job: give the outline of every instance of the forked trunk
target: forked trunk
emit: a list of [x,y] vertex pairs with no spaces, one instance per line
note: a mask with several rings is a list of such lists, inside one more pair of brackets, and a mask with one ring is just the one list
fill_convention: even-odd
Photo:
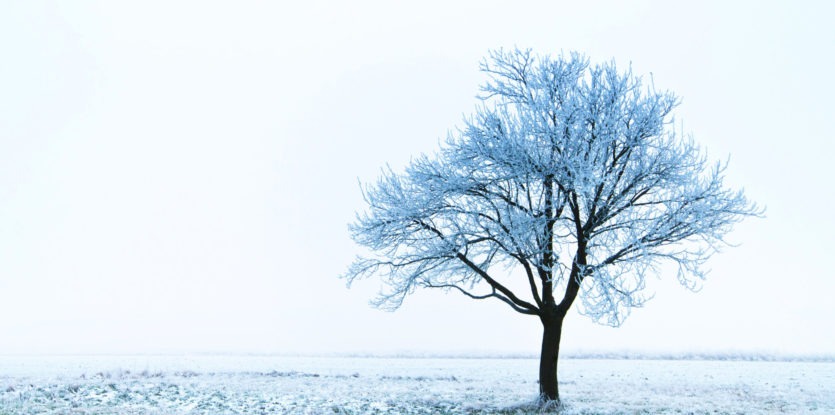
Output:
[[559,403],[557,371],[559,348],[563,318],[563,315],[553,314],[542,318],[543,328],[543,335],[539,375],[540,393],[541,403],[545,405],[553,403]]

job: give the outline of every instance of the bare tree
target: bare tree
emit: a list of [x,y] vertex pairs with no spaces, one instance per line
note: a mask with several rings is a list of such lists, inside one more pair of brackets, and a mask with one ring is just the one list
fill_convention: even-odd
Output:
[[[557,362],[563,318],[579,296],[580,312],[601,323],[619,326],[632,308],[643,304],[646,275],[660,272],[665,262],[676,265],[678,281],[693,290],[704,277],[701,265],[724,244],[723,237],[744,217],[761,213],[741,192],[723,187],[724,163],[711,164],[697,145],[674,129],[671,112],[679,104],[676,95],[645,86],[631,71],[619,72],[613,62],[592,66],[584,56],[575,53],[554,58],[520,50],[491,52],[479,67],[490,79],[482,86],[482,103],[461,129],[451,134],[438,154],[415,158],[402,174],[385,170],[377,183],[363,188],[368,207],[350,227],[354,241],[371,249],[368,257],[357,258],[345,275],[349,284],[358,278],[379,274],[387,287],[373,304],[387,309],[398,309],[407,294],[424,287],[457,291],[473,299],[498,299],[517,312],[538,317],[543,325],[539,380],[542,403],[558,402]],[[511,290],[513,279],[520,279],[527,288],[518,293]]]

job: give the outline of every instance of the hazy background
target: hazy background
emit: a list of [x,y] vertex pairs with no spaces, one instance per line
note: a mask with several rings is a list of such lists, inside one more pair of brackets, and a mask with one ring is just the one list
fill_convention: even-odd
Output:
[[386,162],[398,170],[414,155],[435,150],[440,139],[474,109],[481,76],[476,67],[489,48],[521,46],[547,54],[579,49],[595,61],[612,59],[642,75],[652,72],[656,87],[671,89],[684,99],[677,116],[717,160],[731,156],[728,183],[744,187],[749,197],[767,208],[767,219],[747,219],[729,238],[740,246],[713,257],[711,274],[701,293],[693,294],[678,286],[673,275],[649,284],[657,297],[617,329],[598,326],[573,312],[566,321],[563,351],[736,352],[834,353],[835,265],[831,259],[835,236],[831,118],[835,112],[833,6],[824,2],[489,2],[286,2],[75,2],[3,1],[0,5],[0,353],[107,353],[238,352],[324,353],[471,352],[537,353],[541,327],[535,318],[514,313],[500,302],[476,302],[459,295],[418,292],[396,314],[373,310],[367,303],[380,286],[370,279],[348,290],[338,277],[360,250],[349,239],[346,225],[363,205],[357,182],[374,180]]

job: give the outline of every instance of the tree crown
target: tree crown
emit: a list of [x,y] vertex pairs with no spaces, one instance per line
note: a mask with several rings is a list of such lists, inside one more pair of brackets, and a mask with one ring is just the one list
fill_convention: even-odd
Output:
[[[703,263],[724,244],[724,236],[744,217],[761,213],[741,192],[722,185],[726,164],[709,162],[697,144],[674,129],[672,113],[680,101],[672,92],[657,92],[627,70],[619,73],[614,61],[591,66],[586,57],[575,52],[554,58],[520,50],[496,50],[479,67],[490,78],[482,87],[481,103],[460,129],[450,134],[438,154],[417,156],[402,173],[385,170],[377,182],[363,188],[368,210],[359,214],[350,228],[354,240],[372,251],[370,256],[357,258],[345,275],[348,281],[379,274],[388,287],[373,304],[390,309],[398,308],[407,294],[420,287],[455,290],[475,299],[498,298],[520,313],[542,316],[550,308],[565,313],[579,295],[582,313],[608,325],[620,325],[632,307],[644,304],[645,277],[667,262],[677,265],[679,282],[693,290],[704,277]],[[507,282],[517,277],[529,288],[528,294],[515,293]],[[562,299],[555,299],[554,290],[563,290]]]

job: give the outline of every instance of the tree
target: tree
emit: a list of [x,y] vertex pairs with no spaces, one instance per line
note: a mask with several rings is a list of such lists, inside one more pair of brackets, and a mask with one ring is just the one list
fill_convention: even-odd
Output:
[[645,276],[675,269],[680,283],[693,290],[704,277],[702,264],[724,244],[724,237],[743,217],[760,214],[760,210],[740,192],[722,185],[726,163],[709,163],[700,147],[675,129],[672,113],[680,101],[672,92],[658,92],[629,71],[619,72],[614,62],[590,66],[588,59],[576,52],[554,58],[520,50],[491,52],[479,67],[489,78],[482,88],[481,104],[460,130],[451,133],[437,155],[416,157],[401,174],[385,169],[377,182],[363,189],[368,208],[349,226],[354,241],[370,249],[368,256],[357,258],[345,275],[349,284],[357,279],[379,274],[387,287],[373,303],[381,308],[396,309],[415,288],[435,288],[457,291],[473,299],[498,299],[516,312],[538,317],[543,325],[539,378],[541,403],[558,403],[557,363],[563,318],[579,296],[579,311],[600,323],[619,326],[632,308],[644,304]]

